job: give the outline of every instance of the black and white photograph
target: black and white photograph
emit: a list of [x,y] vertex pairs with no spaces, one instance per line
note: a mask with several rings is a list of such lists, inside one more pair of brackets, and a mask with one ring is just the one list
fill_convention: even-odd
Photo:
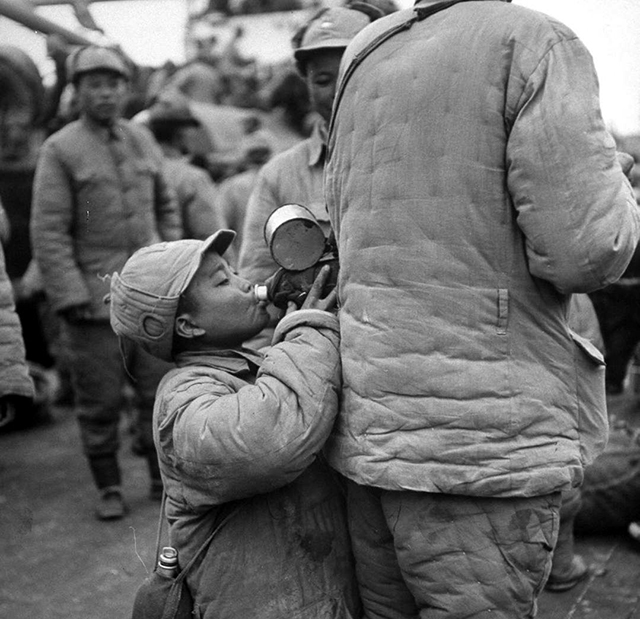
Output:
[[0,0],[0,557],[0,619],[640,619],[640,0]]

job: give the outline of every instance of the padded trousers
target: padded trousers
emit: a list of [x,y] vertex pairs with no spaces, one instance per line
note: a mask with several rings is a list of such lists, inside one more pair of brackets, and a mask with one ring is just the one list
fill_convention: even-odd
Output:
[[545,496],[526,498],[490,498],[405,491],[389,491],[360,485],[347,480],[348,515],[359,586],[366,619],[460,619],[464,618],[515,619],[536,616],[536,601],[550,573],[553,552],[559,529],[560,492]]
[[126,367],[117,337],[107,321],[73,325],[65,324],[65,339],[69,347],[70,368],[76,403],[76,410],[84,452],[90,458],[115,454],[119,447],[119,424],[124,402],[124,386],[127,381],[131,383],[135,394],[135,402],[138,412],[136,422],[144,451],[155,453],[152,431],[152,414],[156,390],[160,380],[173,365],[153,357],[135,346],[126,352]]

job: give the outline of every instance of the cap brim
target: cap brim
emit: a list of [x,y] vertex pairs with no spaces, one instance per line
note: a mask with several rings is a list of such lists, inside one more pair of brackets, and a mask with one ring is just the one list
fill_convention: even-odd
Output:
[[151,124],[160,125],[189,126],[196,127],[202,126],[201,125],[200,121],[193,117],[192,118],[180,117],[163,116],[159,115],[154,117],[152,114],[149,117],[149,121]]
[[201,264],[204,256],[208,251],[213,251],[222,256],[236,236],[236,231],[225,229],[221,229],[203,241],[203,243],[198,252],[191,260],[190,266],[181,283],[178,287],[177,296],[181,295],[187,288]]
[[328,50],[333,49],[346,49],[352,39],[335,39],[319,42],[318,44],[297,49],[294,53],[294,59],[299,60],[316,52],[326,49]]
[[222,256],[236,237],[236,232],[228,229],[221,229],[209,237],[205,240],[201,252],[203,254],[208,251],[212,250]]
[[88,69],[82,70],[76,70],[74,76],[74,80],[82,76],[92,73],[107,73],[118,76],[126,80],[130,80],[130,74],[122,69],[109,66],[101,66],[97,67],[92,67]]

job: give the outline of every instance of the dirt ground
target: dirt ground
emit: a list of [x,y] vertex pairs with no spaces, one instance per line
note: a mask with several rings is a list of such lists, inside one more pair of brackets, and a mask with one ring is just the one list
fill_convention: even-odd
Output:
[[[124,476],[124,491],[131,511],[123,520],[109,523],[96,521],[92,513],[96,496],[84,458],[81,453],[75,420],[69,408],[54,409],[54,423],[24,431],[0,435],[0,619],[129,619],[136,588],[152,568],[157,530],[159,504],[148,499],[146,462],[132,453],[130,436],[123,421],[121,459]],[[623,533],[578,540],[578,549],[595,567],[592,576],[579,586],[564,594],[544,593],[540,599],[538,619],[640,619],[640,549]],[[610,410],[621,416],[640,417],[640,406],[637,395],[630,394],[610,402]]]
[[130,511],[124,519],[114,522],[99,522],[94,518],[93,507],[96,495],[80,445],[75,419],[70,409],[56,409],[54,422],[48,425],[0,436],[0,551],[3,558],[0,569],[0,617],[7,619],[123,619],[130,616],[133,596],[138,585],[153,566],[160,503],[149,501],[146,462],[131,452],[129,435],[123,426],[121,458],[124,480],[124,490]]

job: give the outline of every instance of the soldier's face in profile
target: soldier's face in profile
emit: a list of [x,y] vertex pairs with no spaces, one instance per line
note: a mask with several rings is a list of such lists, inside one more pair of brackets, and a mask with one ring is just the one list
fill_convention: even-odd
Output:
[[106,71],[94,71],[81,76],[77,84],[77,95],[79,110],[91,119],[101,124],[110,124],[121,115],[128,93],[127,81],[117,73]]
[[317,112],[328,122],[331,116],[332,106],[335,93],[340,63],[344,50],[342,49],[331,49],[315,53],[308,59],[306,66],[307,73],[306,79],[309,90],[312,107]]

